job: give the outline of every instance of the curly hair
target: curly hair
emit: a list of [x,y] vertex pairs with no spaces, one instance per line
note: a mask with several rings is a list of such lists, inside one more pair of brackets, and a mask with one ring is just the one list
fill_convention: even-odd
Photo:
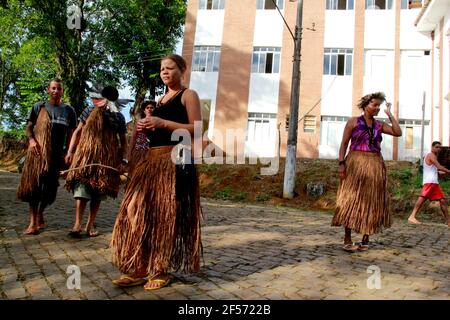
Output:
[[384,92],[376,92],[374,93],[368,94],[362,97],[359,101],[357,105],[360,109],[364,110],[365,107],[369,104],[372,99],[377,99],[382,101],[382,102],[386,100],[386,96],[385,96]]

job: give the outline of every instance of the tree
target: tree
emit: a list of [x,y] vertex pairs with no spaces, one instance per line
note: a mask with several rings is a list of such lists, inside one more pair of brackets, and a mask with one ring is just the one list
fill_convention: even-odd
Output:
[[[177,37],[181,37],[181,27],[184,20],[186,5],[184,0],[26,0],[7,0],[0,8],[0,111],[10,121],[23,122],[27,109],[31,107],[31,101],[40,99],[45,93],[47,81],[56,76],[63,80],[69,102],[79,114],[85,108],[87,83],[107,85],[117,85],[123,78],[135,91],[137,103],[141,102],[149,90],[154,98],[158,86],[159,62],[161,57],[173,51]],[[4,112],[6,103],[9,111],[14,110],[14,106],[22,106],[18,114]]]
[[135,91],[135,106],[140,105],[148,92],[154,98],[156,94],[157,87],[162,85],[159,76],[160,59],[174,50],[177,40],[182,34],[182,28],[186,11],[186,0],[154,0],[150,1],[142,0],[107,0],[105,8],[112,16],[106,22],[105,46],[113,53],[114,64],[122,70],[122,75],[127,82]]
[[32,14],[27,11],[22,1],[8,1],[7,6],[0,7],[0,23],[1,27],[0,40],[0,123],[5,123],[7,127],[16,129],[18,131],[22,130],[25,123],[26,116],[34,103],[45,98],[48,79],[56,74],[56,68],[54,51],[45,38],[33,37],[28,33],[27,22],[32,19]]

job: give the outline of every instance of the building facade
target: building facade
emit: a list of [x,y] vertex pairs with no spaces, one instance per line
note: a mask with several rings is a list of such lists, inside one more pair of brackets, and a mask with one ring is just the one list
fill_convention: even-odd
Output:
[[[395,138],[385,135],[381,150],[385,159],[414,160],[420,157],[422,133],[426,151],[432,140],[441,140],[444,145],[450,144],[449,129],[450,118],[448,97],[450,0],[417,1],[397,0],[304,0],[303,4],[299,114],[297,156],[313,158],[337,158],[344,127],[348,118],[362,113],[356,106],[360,97],[371,92],[384,91],[403,130],[403,137]],[[234,146],[234,152],[261,157],[285,156],[290,103],[294,40],[283,19],[293,32],[295,27],[298,1],[282,0],[189,0],[185,26],[183,54],[189,64],[185,82],[199,93],[204,121],[210,139],[225,150],[230,150],[228,146]],[[382,110],[378,117],[386,119]]]

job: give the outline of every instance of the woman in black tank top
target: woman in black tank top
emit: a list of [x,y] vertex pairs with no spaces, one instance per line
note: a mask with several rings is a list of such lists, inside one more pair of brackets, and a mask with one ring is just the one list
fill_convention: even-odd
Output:
[[[111,244],[113,261],[125,275],[113,282],[119,286],[139,285],[146,282],[144,290],[155,290],[167,285],[171,279],[169,272],[181,269],[185,272],[198,272],[200,267],[201,241],[200,230],[201,214],[199,188],[197,171],[193,164],[177,165],[173,162],[174,146],[180,142],[171,140],[172,133],[178,129],[186,130],[187,136],[194,137],[194,121],[201,121],[200,101],[196,92],[183,87],[181,82],[187,66],[183,58],[177,55],[170,55],[161,61],[160,76],[169,90],[158,103],[151,116],[137,121],[137,132],[144,132],[148,135],[151,147],[140,162],[136,164],[127,187],[114,227]],[[182,144],[189,144],[187,140]]]

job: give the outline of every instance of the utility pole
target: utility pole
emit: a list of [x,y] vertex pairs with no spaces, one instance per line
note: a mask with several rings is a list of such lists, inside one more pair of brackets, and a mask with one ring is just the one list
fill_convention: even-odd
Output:
[[423,96],[422,111],[422,115],[421,134],[421,140],[420,159],[420,165],[423,165],[424,144],[424,128],[425,110],[426,97],[426,93],[427,92],[423,91]]
[[284,184],[283,189],[283,198],[287,198],[292,199],[294,196],[296,165],[297,134],[298,130],[299,93],[300,85],[300,68],[301,46],[303,0],[297,0],[297,14],[294,41],[294,55],[291,90],[290,112],[287,149],[285,164]]

